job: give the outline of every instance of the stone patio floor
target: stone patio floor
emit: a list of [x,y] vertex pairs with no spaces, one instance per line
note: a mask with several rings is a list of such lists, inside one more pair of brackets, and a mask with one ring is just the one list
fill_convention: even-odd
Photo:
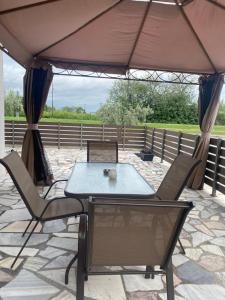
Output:
[[[39,226],[13,270],[9,269],[12,261],[24,239],[21,237],[30,216],[13,185],[9,177],[1,166],[0,190],[0,300],[45,300],[49,299],[60,300],[75,300],[75,265],[70,274],[69,286],[64,286],[64,280],[65,268],[73,256],[77,243],[78,218],[71,218],[64,220],[52,221]],[[179,254],[180,249],[176,248],[173,258],[176,300],[225,300],[225,202],[223,196],[211,197],[209,191],[194,191],[185,189],[180,199],[194,201],[195,209],[190,213],[181,235],[181,240],[186,250],[186,256]],[[166,300],[165,276],[156,276],[154,280],[150,279],[146,280],[142,275],[105,276],[90,276],[88,282],[85,283],[85,295],[87,300],[155,300],[159,299]],[[75,161],[85,161],[87,152],[76,149],[60,149],[46,148],[48,155],[56,179],[67,178],[70,173]],[[153,162],[142,162],[133,152],[121,151],[119,155],[119,161],[132,163],[141,174],[157,189],[168,168],[166,163],[161,164],[156,157]],[[52,192],[51,196],[62,194],[64,185],[60,184]]]

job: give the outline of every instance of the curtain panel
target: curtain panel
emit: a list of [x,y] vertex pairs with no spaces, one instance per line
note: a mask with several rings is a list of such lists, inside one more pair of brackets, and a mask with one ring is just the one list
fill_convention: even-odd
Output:
[[35,67],[28,68],[24,77],[24,97],[23,102],[24,110],[26,117],[28,125],[24,138],[22,148],[22,158],[33,180],[36,185],[50,185],[52,181],[53,176],[43,145],[38,127],[38,123],[42,115],[47,98],[49,89],[53,78],[53,75],[51,66],[33,68]]
[[210,140],[210,135],[216,120],[220,102],[220,96],[222,89],[224,81],[224,76],[220,74],[212,74],[214,75],[202,76],[199,79],[199,97],[198,101],[199,113],[199,124],[201,132],[201,135],[199,143],[195,150],[193,157],[201,160],[202,162],[196,170],[192,175],[188,183],[188,187],[195,189],[202,189],[204,182],[204,177],[207,160]]

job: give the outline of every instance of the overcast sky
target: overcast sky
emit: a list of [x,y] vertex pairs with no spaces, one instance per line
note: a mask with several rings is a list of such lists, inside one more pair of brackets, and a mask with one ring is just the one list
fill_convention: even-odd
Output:
[[[81,106],[85,108],[87,112],[94,112],[98,109],[101,104],[105,102],[108,95],[110,89],[114,81],[109,79],[88,78],[65,76],[61,76],[55,75],[53,81],[53,102],[55,107],[72,106]],[[22,67],[12,59],[5,54],[3,56],[4,78],[5,92],[10,89],[17,91],[22,95],[23,91],[23,76],[25,72],[24,68]],[[52,88],[51,86],[47,103],[51,106],[52,96]]]

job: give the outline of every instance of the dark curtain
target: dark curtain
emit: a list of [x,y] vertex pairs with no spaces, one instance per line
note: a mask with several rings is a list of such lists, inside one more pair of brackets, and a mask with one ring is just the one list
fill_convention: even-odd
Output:
[[26,117],[28,125],[24,138],[23,142],[22,151],[22,158],[29,172],[32,177],[35,184],[40,185],[47,185],[51,184],[53,177],[42,142],[39,130],[38,129],[38,123],[44,109],[46,102],[48,93],[53,77],[52,69],[49,65],[45,67],[33,68],[28,68],[24,77],[24,110]]
[[214,75],[202,76],[199,79],[199,98],[198,102],[199,110],[199,123],[201,131],[201,135],[199,143],[195,150],[194,157],[198,159],[202,160],[202,162],[193,174],[189,181],[188,186],[193,189],[202,189],[204,182],[204,177],[207,160],[210,140],[210,134],[213,128],[218,113],[220,96],[224,81],[223,75],[219,74],[212,74]]

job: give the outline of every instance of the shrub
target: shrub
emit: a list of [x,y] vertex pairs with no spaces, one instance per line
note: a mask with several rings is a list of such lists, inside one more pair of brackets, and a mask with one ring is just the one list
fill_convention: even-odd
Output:
[[95,114],[83,113],[77,113],[60,110],[54,110],[53,113],[49,111],[44,111],[43,116],[41,117],[46,118],[54,118],[67,119],[84,120],[98,120],[97,116]]

